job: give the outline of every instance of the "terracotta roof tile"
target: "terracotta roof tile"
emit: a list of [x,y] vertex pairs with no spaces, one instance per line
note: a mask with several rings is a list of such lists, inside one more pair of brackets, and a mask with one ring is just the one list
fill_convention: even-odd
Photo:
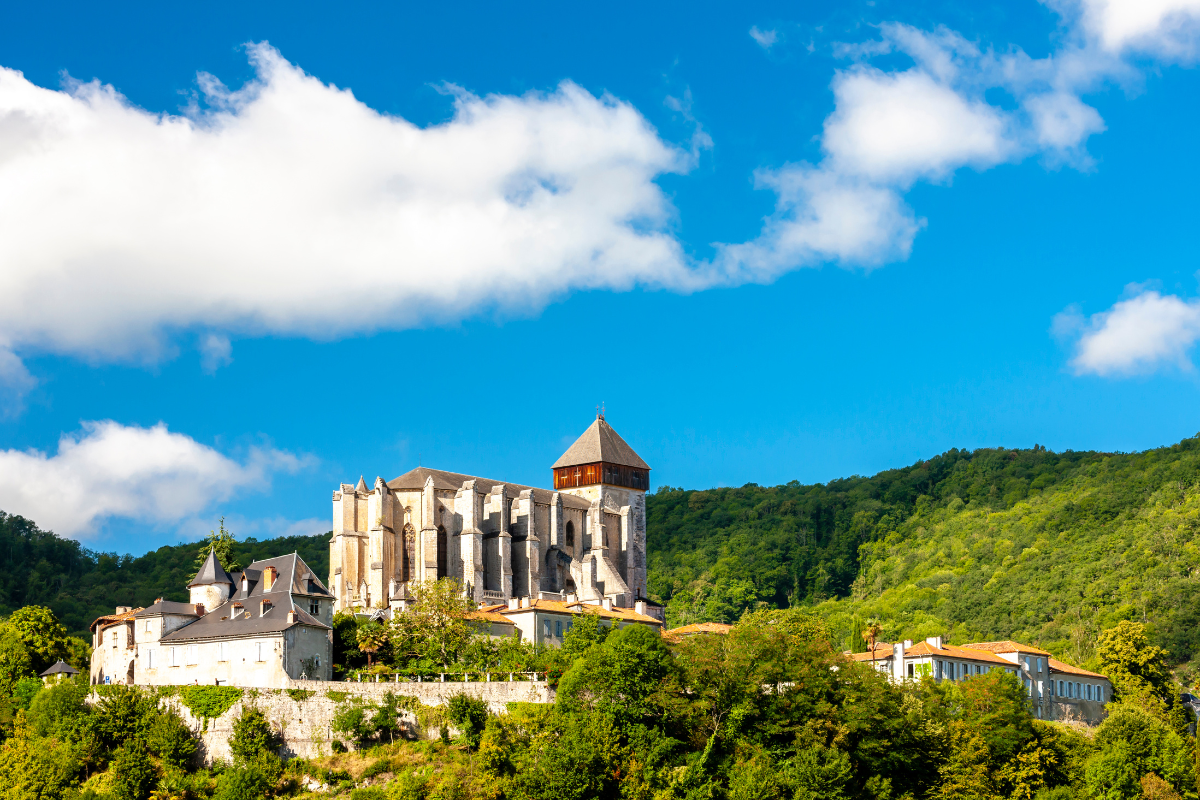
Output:
[[661,626],[662,622],[655,618],[638,613],[631,609],[616,607],[608,611],[601,606],[588,604],[578,601],[571,603],[540,599],[531,601],[530,607],[523,607],[515,609],[509,609],[505,606],[485,607],[489,610],[493,608],[499,609],[502,614],[509,616],[514,614],[535,611],[543,611],[575,615],[586,613],[593,613],[608,619],[621,619],[651,624]]
[[704,633],[727,634],[733,626],[728,624],[711,622],[703,622],[686,625],[675,629],[664,631],[664,635],[673,636],[683,636]]
[[957,646],[944,643],[940,649],[933,648],[928,642],[922,641],[909,648],[904,652],[906,657],[926,655],[955,658],[1005,666],[1014,669],[1017,665],[989,651],[966,646]]
[[1054,658],[1049,658],[1048,662],[1052,672],[1081,676],[1082,677],[1096,678],[1108,680],[1106,676],[1069,665]]
[[98,626],[107,626],[111,624],[133,618],[138,613],[145,609],[139,607],[120,614],[105,615],[97,618],[89,627],[90,630],[96,630]]
[[966,644],[964,647],[998,653],[1021,653],[1047,657],[1051,654],[1041,649],[1009,640]]

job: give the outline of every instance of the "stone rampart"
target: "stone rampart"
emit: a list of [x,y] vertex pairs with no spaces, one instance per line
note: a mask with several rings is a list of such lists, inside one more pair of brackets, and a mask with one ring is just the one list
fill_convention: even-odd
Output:
[[[178,695],[165,697],[163,702],[176,710],[197,736],[203,761],[207,765],[216,759],[231,760],[230,743],[233,731],[233,723],[247,706],[258,707],[277,730],[282,732],[283,744],[280,754],[286,758],[311,758],[330,754],[333,739],[332,722],[339,709],[352,697],[376,703],[389,692],[399,696],[412,697],[425,706],[444,706],[454,695],[463,694],[485,701],[492,713],[501,713],[512,702],[549,703],[554,701],[555,691],[545,681],[505,681],[368,683],[321,681],[293,681],[290,690],[243,688],[243,697],[218,717],[206,720],[194,716]],[[401,716],[401,726],[408,737],[424,735],[435,737],[440,733],[437,729],[423,731],[415,713],[405,711]]]

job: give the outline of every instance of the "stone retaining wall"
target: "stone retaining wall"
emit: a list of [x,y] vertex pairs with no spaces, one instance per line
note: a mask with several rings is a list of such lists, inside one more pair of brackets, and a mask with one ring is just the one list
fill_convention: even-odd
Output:
[[[483,700],[492,713],[502,713],[511,702],[549,703],[554,701],[555,692],[547,683],[527,681],[385,683],[363,683],[320,681],[293,681],[290,688],[314,692],[309,698],[296,700],[284,690],[243,689],[243,697],[219,717],[205,721],[194,716],[177,695],[165,698],[163,702],[174,708],[197,736],[203,761],[207,765],[216,759],[231,760],[229,744],[234,723],[247,705],[259,708],[283,736],[281,756],[311,758],[329,754],[333,737],[331,723],[339,708],[346,701],[339,693],[378,703],[388,691],[399,696],[413,697],[426,706],[445,705],[452,696],[464,694]],[[440,731],[421,731],[416,715],[406,712],[401,715],[401,724],[407,736],[414,737],[423,734],[436,737]],[[334,691],[336,700],[328,696]]]

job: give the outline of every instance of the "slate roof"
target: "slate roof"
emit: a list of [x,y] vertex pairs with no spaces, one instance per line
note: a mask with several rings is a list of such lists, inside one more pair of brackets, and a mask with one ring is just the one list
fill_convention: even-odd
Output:
[[[304,561],[294,554],[253,562],[243,572],[234,574],[236,590],[230,600],[194,621],[162,637],[161,641],[168,643],[218,638],[250,636],[283,631],[296,625],[307,625],[326,629],[330,628],[295,604],[295,597],[333,597]],[[270,591],[266,590],[262,576],[269,567],[274,567],[279,573]],[[270,600],[270,607],[265,613],[261,613],[262,600]],[[295,612],[295,622],[288,622],[288,612]],[[244,575],[248,585],[243,589],[241,579]]]
[[190,603],[184,603],[180,602],[159,600],[150,606],[140,610],[134,614],[135,617],[142,618],[166,614],[190,616],[198,616],[195,605]]
[[604,462],[617,465],[649,470],[650,468],[604,419],[601,414],[551,467],[558,468]]
[[[532,490],[535,502],[545,505],[551,504],[554,491],[464,474],[422,467],[418,467],[388,482],[387,487],[394,491],[404,490],[415,491],[422,490],[428,477],[432,477],[436,490],[455,491],[459,490],[464,482],[471,480],[477,481],[477,488],[485,493],[490,493],[495,486],[503,485],[507,486],[510,502],[522,491],[527,489]],[[591,508],[587,500],[563,492],[562,497],[564,506],[585,509]]]
[[233,580],[221,565],[215,554],[215,549],[210,549],[210,552],[192,582],[187,585],[189,589],[195,586],[221,584],[233,585]]
[[39,675],[39,677],[45,677],[56,674],[65,674],[72,675],[80,672],[60,659],[52,666]]

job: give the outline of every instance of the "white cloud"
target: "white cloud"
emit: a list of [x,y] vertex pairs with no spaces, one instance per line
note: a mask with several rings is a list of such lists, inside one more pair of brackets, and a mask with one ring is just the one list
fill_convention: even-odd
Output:
[[179,116],[147,113],[99,82],[71,85],[60,92],[37,87],[13,70],[0,69],[0,276],[0,339],[17,352],[36,348],[97,359],[157,359],[167,350],[171,332],[197,327],[220,335],[273,333],[327,338],[459,318],[490,308],[522,315],[573,289],[687,285],[692,279],[675,238],[667,231],[675,212],[654,178],[687,168],[691,154],[665,143],[633,107],[609,97],[597,98],[568,81],[549,94],[477,97],[455,89],[453,119],[427,129],[378,113],[349,93],[308,76],[265,44],[249,48],[258,78],[233,92],[209,76],[199,82],[210,108]]
[[773,29],[764,31],[753,25],[748,34],[764,49],[768,50],[778,41],[778,32]]
[[1190,59],[1196,54],[1197,35],[1200,31],[1200,0],[1081,0],[1077,3],[1055,3],[1079,14],[1084,29],[1105,50],[1116,53],[1128,50],[1148,53],[1167,58]]
[[0,346],[0,418],[19,414],[23,409],[25,396],[37,385],[37,381],[30,373],[19,357],[7,348]]
[[894,74],[865,66],[839,73],[832,84],[837,106],[825,123],[823,146],[839,171],[903,185],[919,178],[940,179],[964,165],[987,167],[1008,159],[1016,147],[1006,134],[1005,114],[984,102],[969,98],[919,67]]
[[[1085,323],[1076,311],[1072,314],[1074,325],[1082,329],[1072,364],[1077,374],[1118,375],[1149,372],[1163,365],[1174,366],[1184,370],[1193,368],[1187,354],[1200,336],[1200,301],[1187,301],[1173,295],[1164,296],[1155,291],[1145,291],[1117,303],[1108,310],[1094,315]],[[1056,328],[1062,331],[1068,321],[1056,319]]]
[[210,333],[203,337],[200,343],[201,361],[203,370],[209,374],[213,374],[222,366],[232,363],[232,346],[228,337],[223,335]]
[[37,451],[0,450],[0,510],[24,516],[63,536],[87,538],[105,518],[118,517],[154,523],[176,522],[193,516],[213,503],[229,499],[238,493],[267,489],[275,471],[295,472],[305,461],[287,452],[266,448],[251,448],[243,460],[235,460],[182,434],[169,432],[163,423],[150,428],[122,425],[112,421],[84,422],[80,434],[62,436],[54,456]]

